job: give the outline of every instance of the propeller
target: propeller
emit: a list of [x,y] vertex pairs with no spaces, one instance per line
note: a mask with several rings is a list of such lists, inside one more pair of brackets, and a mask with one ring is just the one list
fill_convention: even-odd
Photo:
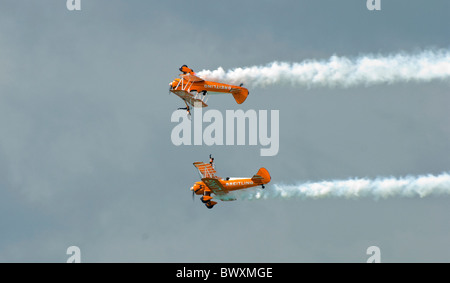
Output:
[[193,185],[190,189],[192,192],[192,199],[194,202],[194,196],[195,194],[194,187]]
[[200,190],[203,189],[203,185],[199,185],[199,187],[196,191],[194,188],[194,185],[192,188],[191,186],[192,196],[193,202],[195,198],[195,193]]

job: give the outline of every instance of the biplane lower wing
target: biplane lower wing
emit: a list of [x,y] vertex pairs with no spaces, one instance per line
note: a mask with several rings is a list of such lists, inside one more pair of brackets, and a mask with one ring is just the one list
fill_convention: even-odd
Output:
[[194,107],[206,107],[208,106],[205,102],[200,99],[196,98],[190,93],[186,91],[182,90],[170,90],[170,91],[178,96],[189,104]]
[[219,196],[227,194],[229,191],[222,185],[218,179],[214,178],[203,178],[201,179],[210,190],[215,194]]

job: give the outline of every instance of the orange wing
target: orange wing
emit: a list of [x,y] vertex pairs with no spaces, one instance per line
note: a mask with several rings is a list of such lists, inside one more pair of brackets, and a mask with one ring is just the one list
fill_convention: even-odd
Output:
[[202,178],[220,178],[215,175],[216,174],[216,170],[214,169],[210,163],[198,162],[194,162],[193,164],[198,170],[201,177]]
[[179,76],[183,78],[183,79],[188,81],[189,82],[200,82],[204,81],[204,80],[192,74],[188,74],[190,73],[186,74],[183,74]]
[[202,178],[202,180],[205,184],[214,194],[218,195],[218,196],[227,194],[229,192],[220,182],[217,178]]

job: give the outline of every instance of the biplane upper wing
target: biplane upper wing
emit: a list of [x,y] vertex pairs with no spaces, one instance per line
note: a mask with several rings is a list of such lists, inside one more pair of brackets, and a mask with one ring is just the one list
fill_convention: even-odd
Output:
[[183,74],[179,76],[183,78],[183,79],[188,81],[189,82],[201,82],[205,80],[203,79],[202,79],[192,74],[188,74],[190,73],[186,74]]
[[229,191],[220,183],[219,179],[215,178],[203,178],[201,179],[210,190],[215,194],[219,196],[227,194]]
[[216,170],[214,169],[210,163],[198,162],[194,162],[193,164],[198,170],[201,177],[202,178],[219,178],[214,174],[216,174]]
[[191,106],[196,107],[198,105],[202,107],[207,107],[208,105],[200,99],[196,98],[190,93],[184,90],[169,90],[174,93],[181,98],[191,105]]

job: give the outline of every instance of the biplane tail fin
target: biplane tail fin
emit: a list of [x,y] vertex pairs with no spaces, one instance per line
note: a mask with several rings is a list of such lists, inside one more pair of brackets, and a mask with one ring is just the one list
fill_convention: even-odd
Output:
[[264,168],[260,168],[256,175],[255,174],[252,178],[252,181],[256,183],[265,184],[269,183],[271,181],[271,177],[268,171]]
[[242,104],[247,98],[249,94],[249,91],[245,88],[239,87],[241,88],[233,89],[231,91],[235,100],[238,104]]

